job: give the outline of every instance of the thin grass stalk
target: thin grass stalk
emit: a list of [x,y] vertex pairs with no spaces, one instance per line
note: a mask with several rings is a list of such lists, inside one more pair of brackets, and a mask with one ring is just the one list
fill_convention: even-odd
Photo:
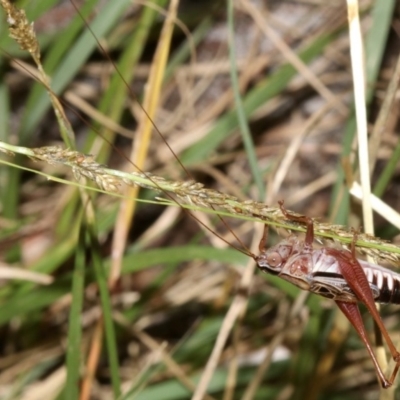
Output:
[[[9,142],[10,140],[8,132],[7,121],[11,120],[10,119],[10,98],[9,91],[5,83],[0,83],[0,140],[5,142]],[[0,171],[0,182],[6,182],[9,180],[10,170],[9,168],[2,168]],[[0,196],[0,200],[3,207],[3,212],[7,215],[9,213],[8,210],[4,210],[4,208],[8,207],[6,200],[8,195],[4,192],[6,191],[1,191]],[[15,204],[11,207],[14,208]]]
[[374,193],[377,197],[381,197],[384,193],[389,184],[392,177],[397,169],[400,158],[400,142],[399,140],[389,160],[381,174],[374,188]]
[[218,365],[219,358],[237,319],[245,307],[246,301],[242,295],[236,295],[229,309],[225,315],[224,320],[217,337],[213,350],[201,375],[199,382],[193,395],[191,400],[199,400],[203,399],[207,391],[207,389]]
[[[66,87],[82,67],[98,44],[92,37],[92,33],[86,30],[74,41],[74,45],[69,50],[60,63],[58,68],[52,74],[52,89],[56,95],[59,95]],[[91,24],[91,28],[95,33],[97,38],[102,38],[115,24],[122,13],[131,5],[131,1],[127,0],[120,0],[115,2],[108,2],[102,10],[102,12],[95,18]],[[41,94],[43,95],[32,105],[24,116],[20,134],[24,137],[30,132],[34,131],[42,120],[50,105],[49,100],[45,94]]]
[[[399,86],[400,76],[400,55],[399,55],[389,84],[387,93],[384,102],[382,106],[371,137],[375,137],[374,133],[377,131],[381,135],[384,130],[385,122],[389,114],[392,109],[392,105],[395,100],[395,95]],[[374,187],[373,192],[376,196],[380,197],[382,196],[390,181],[397,166],[400,155],[400,141],[399,141],[391,156]],[[373,147],[377,148],[376,143]],[[371,144],[369,148],[373,148]]]
[[375,122],[374,127],[369,139],[370,166],[370,170],[371,174],[374,171],[378,155],[378,150],[381,146],[383,135],[386,129],[386,121],[390,118],[390,114],[394,108],[393,106],[396,99],[395,98],[399,83],[400,77],[400,57],[398,57],[397,62],[394,67],[394,70],[391,76],[382,106],[381,107],[377,118]]
[[370,197],[371,189],[369,161],[368,136],[366,106],[366,94],[365,90],[366,84],[364,63],[365,61],[359,16],[358,4],[358,0],[347,0],[348,10],[351,61],[354,90],[358,145],[358,158],[361,183],[363,194],[362,208],[363,210],[363,225],[366,232],[372,235],[374,234],[374,229]]
[[102,261],[101,253],[96,232],[92,224],[88,225],[88,229],[90,240],[90,246],[92,262],[100,295],[102,310],[102,314],[104,322],[104,328],[107,351],[112,385],[114,397],[115,399],[119,398],[121,391],[120,371],[119,368],[117,342],[113,320],[112,313],[112,306],[110,298],[110,294],[107,281],[107,277],[105,271]]
[[[230,72],[232,88],[241,135],[243,140],[253,178],[258,190],[258,198],[261,200],[265,195],[265,186],[263,182],[261,170],[259,168],[254,146],[246,116],[240,91],[237,66],[237,61],[235,48],[234,11],[234,2],[229,0],[227,4],[228,40],[229,50]],[[227,385],[224,391],[224,400],[230,400],[233,396],[237,382],[237,375],[239,370],[239,366],[235,356],[230,364]],[[238,348],[234,345],[238,343],[243,318],[246,311],[247,302],[244,302],[243,309],[239,312],[235,326],[233,326],[233,346],[236,352]],[[249,264],[246,269],[252,276],[254,272],[254,267]],[[210,372],[212,369],[212,360],[211,356],[208,365]],[[206,373],[202,377],[204,388],[206,385]],[[212,353],[217,353],[217,342]],[[223,339],[220,334],[216,341]],[[242,291],[245,287],[242,280]]]
[[[70,64],[66,55],[74,45],[74,42],[78,40],[77,36],[81,30],[84,23],[84,21],[78,14],[63,32],[62,36],[62,40],[58,40],[52,43],[51,47],[47,49],[42,61],[43,69],[51,76],[56,73],[57,69],[66,64]],[[30,92],[25,104],[25,108],[23,118],[23,125],[26,119],[33,114],[36,105],[44,99],[48,101],[47,97],[43,92],[43,85],[39,82],[35,82]],[[88,18],[99,0],[86,0],[80,10],[80,14],[84,17]],[[67,86],[71,80],[71,76],[63,75],[62,78],[65,79],[65,82],[57,80],[57,84],[63,83]],[[29,124],[27,124],[26,129],[22,129],[29,140]],[[77,58],[75,61],[80,62]]]
[[[396,0],[389,0],[385,1],[375,1],[372,12],[373,20],[371,28],[367,33],[365,39],[367,52],[366,73],[368,87],[367,88],[367,107],[371,103],[376,85],[377,79],[382,63],[383,56],[391,26],[391,20]],[[332,220],[338,224],[347,224],[349,215],[349,205],[350,197],[347,188],[343,187],[343,183],[345,177],[342,165],[338,165],[337,174],[337,179],[332,191],[332,198],[330,208],[330,215]],[[351,149],[356,129],[356,122],[353,114],[345,127],[343,135],[341,159],[348,159],[351,153]]]
[[[357,0],[347,0],[349,25],[350,47],[352,73],[354,88],[356,119],[357,123],[358,153],[358,159],[362,191],[362,201],[363,223],[365,231],[373,236],[374,233],[374,226],[371,202],[371,187],[367,122],[366,105],[366,84],[364,63],[365,62],[361,29],[359,15],[359,6]],[[377,347],[376,351],[379,362],[383,370],[386,370],[388,364],[383,344],[382,335],[374,322]],[[386,391],[382,389],[380,399],[393,399],[394,393],[392,389]],[[374,261],[372,257],[367,256],[369,263]]]
[[253,140],[251,136],[250,130],[245,113],[240,91],[238,79],[237,62],[235,47],[234,28],[234,4],[233,0],[229,0],[227,4],[228,28],[228,38],[230,67],[230,72],[232,87],[235,103],[237,116],[239,124],[241,136],[246,150],[250,167],[254,181],[258,189],[258,199],[260,200],[264,198],[265,190],[265,186],[263,180],[262,173],[258,165],[257,156],[255,152]]
[[[79,400],[89,400],[91,397],[92,388],[95,377],[95,372],[99,362],[99,356],[101,351],[103,338],[103,326],[102,328],[103,317],[101,316],[98,323],[95,325],[92,337],[91,338],[91,346],[87,357],[85,374],[83,378],[81,387]],[[97,345],[99,349],[95,346]]]
[[[100,43],[97,44],[105,58],[111,62],[115,68],[115,71],[107,91],[102,97],[98,108],[101,113],[107,115],[112,121],[119,122],[125,107],[127,92],[129,88],[129,84],[133,79],[138,61],[142,55],[150,33],[153,26],[156,20],[157,14],[151,7],[144,7],[141,15],[127,46],[125,46],[123,53],[117,64],[113,62],[107,52],[102,48]],[[115,131],[102,126],[99,130],[92,129],[89,134],[89,138],[85,145],[85,149],[90,153],[95,148],[101,148],[97,156],[98,162],[105,162],[108,158],[112,146],[108,145],[114,141],[115,135]],[[129,137],[133,137],[134,132],[132,130]]]
[[[151,69],[147,86],[143,107],[146,111],[138,127],[132,151],[131,158],[136,168],[141,172],[143,168],[147,157],[154,126],[153,118],[154,119],[158,104],[163,80],[164,72],[166,67],[174,26],[174,22],[176,18],[179,0],[175,0],[170,2],[168,14],[161,32]],[[138,197],[139,187],[127,187],[127,196],[121,203],[114,231],[112,246],[113,260],[109,278],[109,282],[111,289],[120,276],[123,255],[126,245],[128,233],[132,223],[136,207],[136,198]]]
[[[117,192],[122,184],[135,185],[162,193],[170,193],[177,196],[179,200],[175,202],[170,198],[164,201],[167,205],[189,208],[201,207],[202,212],[219,213],[237,218],[242,218],[269,224],[278,227],[294,231],[305,232],[304,226],[286,220],[279,208],[269,206],[263,203],[251,201],[241,201],[236,197],[211,189],[205,188],[203,184],[192,181],[171,181],[147,172],[139,173],[110,169],[96,162],[93,157],[78,152],[51,146],[32,149],[0,142],[0,150],[9,155],[16,153],[25,155],[35,160],[44,161],[50,164],[61,164],[71,168],[77,180],[84,177],[95,182],[101,189],[110,194]],[[358,237],[357,246],[362,253],[385,260],[396,262],[400,261],[400,247],[388,242],[370,235],[360,233]],[[333,240],[344,245],[352,243],[354,233],[352,229],[342,226],[325,223],[314,220],[315,235],[329,240]]]
[[66,358],[67,377],[64,392],[66,399],[79,399],[79,385],[82,360],[82,356],[81,339],[82,335],[81,314],[83,305],[86,259],[86,228],[81,224],[79,235],[75,256],[75,267],[72,280],[72,300],[69,318],[68,329],[68,339]]

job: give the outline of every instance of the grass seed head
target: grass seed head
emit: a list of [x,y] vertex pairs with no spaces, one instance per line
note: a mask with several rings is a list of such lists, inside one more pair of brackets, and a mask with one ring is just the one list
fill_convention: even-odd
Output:
[[29,22],[26,16],[25,11],[17,8],[7,0],[0,0],[0,4],[6,12],[7,16],[7,21],[9,28],[10,37],[14,39],[19,45],[22,50],[27,51],[31,54],[35,61],[39,62],[40,58],[40,48],[34,30],[33,23]]

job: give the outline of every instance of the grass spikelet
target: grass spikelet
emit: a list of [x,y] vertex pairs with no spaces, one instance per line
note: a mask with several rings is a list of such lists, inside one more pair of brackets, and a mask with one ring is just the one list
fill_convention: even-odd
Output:
[[[94,182],[100,188],[109,193],[119,192],[121,185],[137,186],[166,194],[171,206],[182,206],[188,208],[192,205],[202,208],[202,211],[212,213],[221,213],[225,215],[267,223],[274,226],[290,230],[305,232],[305,227],[300,224],[287,220],[279,208],[269,206],[264,203],[250,200],[240,201],[237,197],[204,187],[202,183],[191,180],[185,181],[172,181],[147,172],[127,172],[111,169],[97,162],[92,155],[86,155],[76,151],[54,146],[47,146],[39,148],[29,148],[7,144],[0,141],[0,151],[10,154],[16,153],[23,154],[36,161],[43,161],[50,164],[60,164],[71,168],[76,178],[84,177]],[[396,262],[400,261],[400,247],[368,234],[359,233],[358,237],[357,246],[362,253],[387,261]],[[332,240],[343,245],[348,245],[352,242],[354,233],[352,229],[343,226],[326,223],[314,220],[315,235],[328,240]],[[175,201],[174,195],[179,201]],[[184,202],[183,206],[180,202]]]
[[31,54],[37,64],[40,64],[40,48],[34,30],[34,25],[28,21],[25,11],[17,8],[7,0],[0,0],[0,4],[7,14],[7,22],[9,26],[9,31],[10,37],[14,39],[19,45],[22,50],[27,51]]

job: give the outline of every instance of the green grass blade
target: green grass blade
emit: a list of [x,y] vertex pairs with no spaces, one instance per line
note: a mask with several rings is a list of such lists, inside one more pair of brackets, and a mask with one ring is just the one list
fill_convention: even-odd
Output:
[[238,254],[237,250],[233,249],[220,249],[209,246],[205,246],[187,245],[188,246],[164,248],[139,252],[126,255],[123,261],[123,273],[132,273],[143,269],[151,265],[155,265],[165,263],[176,263],[194,260],[200,260],[209,261],[213,260],[234,265],[245,265],[245,263],[248,259],[248,257],[242,254]]
[[397,168],[400,157],[400,141],[399,141],[390,158],[380,176],[374,188],[373,192],[376,196],[381,197],[386,189],[394,174]]
[[2,305],[2,311],[0,314],[0,325],[7,323],[13,318],[17,316],[29,315],[29,314],[48,306],[53,303],[62,296],[70,291],[71,280],[67,277],[62,279],[58,279],[57,282],[49,286],[36,288],[22,295],[16,295],[7,300],[3,300]]
[[86,252],[85,237],[86,233],[84,227],[82,226],[80,233],[76,250],[75,263],[75,267],[72,279],[72,301],[69,319],[68,330],[66,362],[67,372],[67,378],[64,391],[66,399],[77,399],[79,396],[79,383],[81,367],[81,335],[82,337],[81,314],[83,305],[84,293],[85,269],[86,263],[85,250]]
[[[5,84],[1,83],[0,86],[0,140],[5,142],[9,142],[9,130],[8,121],[10,121],[10,100],[8,88]],[[9,167],[5,167],[0,169],[0,196],[2,209],[10,207],[5,203],[7,198],[5,187],[5,183],[9,180]]]
[[102,261],[100,247],[93,226],[89,226],[90,246],[93,265],[97,284],[99,289],[104,323],[105,338],[108,356],[114,398],[116,399],[120,396],[121,390],[120,373],[118,359],[118,355],[117,342],[114,325],[112,317],[112,306],[109,293],[106,273]]
[[227,5],[228,7],[228,18],[229,40],[230,62],[230,72],[233,92],[235,101],[237,116],[243,141],[254,180],[258,189],[258,196],[260,201],[264,198],[265,190],[265,186],[263,182],[262,173],[258,165],[258,159],[254,147],[254,143],[251,135],[240,92],[238,78],[234,37],[234,21],[233,0],[229,0]]
[[367,86],[369,89],[367,97],[370,102],[371,99],[374,92],[374,88],[377,80],[386,46],[385,46],[391,27],[391,21],[395,6],[398,2],[395,0],[388,0],[384,1],[376,1],[371,14],[372,20],[372,25],[367,35],[365,44],[366,52],[366,62]]

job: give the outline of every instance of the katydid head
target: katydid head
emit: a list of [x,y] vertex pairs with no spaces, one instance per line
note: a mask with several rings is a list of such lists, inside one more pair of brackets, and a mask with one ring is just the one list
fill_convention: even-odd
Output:
[[259,255],[254,258],[258,266],[262,271],[274,274],[279,274],[289,258],[293,253],[295,247],[295,243],[293,242],[292,237],[287,238],[289,239],[283,241],[276,245],[268,249],[262,249]]

